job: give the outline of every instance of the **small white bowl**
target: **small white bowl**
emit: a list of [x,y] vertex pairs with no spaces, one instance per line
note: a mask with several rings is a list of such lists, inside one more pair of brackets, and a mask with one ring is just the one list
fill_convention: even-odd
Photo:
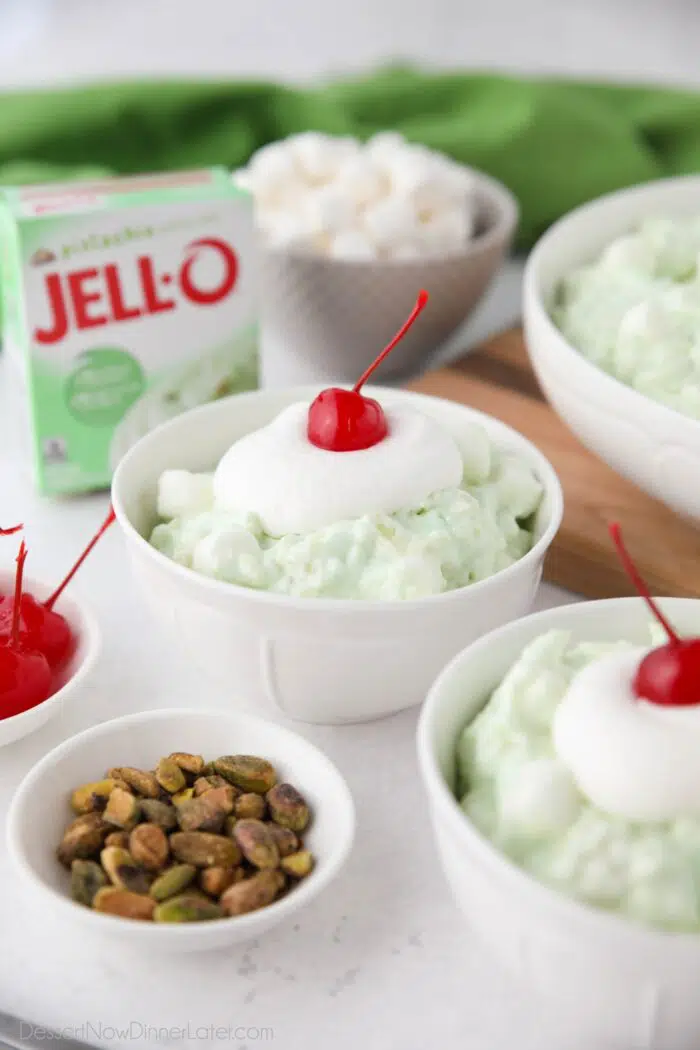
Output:
[[[13,743],[39,729],[63,709],[64,705],[73,702],[85,689],[96,662],[100,650],[101,638],[97,623],[91,611],[81,602],[76,601],[71,594],[64,592],[54,609],[67,620],[78,643],[76,649],[67,665],[60,674],[60,687],[46,700],[32,708],[19,714],[0,720],[0,747]],[[39,600],[47,599],[55,588],[25,575],[23,589]],[[0,570],[0,594],[9,594],[14,590],[14,571]]]
[[536,245],[527,262],[524,280],[524,327],[529,354],[544,391],[559,415],[584,444],[619,473],[679,513],[700,520],[700,423],[632,389],[591,363],[568,342],[551,319],[549,311],[560,280],[577,268],[594,260],[611,240],[636,228],[645,218],[655,216],[672,217],[700,215],[700,177],[693,176],[659,181],[610,194],[577,209],[553,225]]
[[[700,973],[700,935],[664,933],[585,905],[553,891],[513,864],[475,829],[454,797],[455,749],[460,731],[476,714],[522,650],[536,636],[555,627],[570,630],[575,640],[626,640],[649,645],[649,613],[641,599],[627,598],[575,604],[535,614],[496,630],[462,651],[438,678],[430,692],[420,718],[417,737],[418,758],[442,865],[457,903],[473,931],[521,981],[542,998],[542,1005],[560,1016],[577,1046],[606,1050],[696,1050],[700,1044],[700,999],[697,980]],[[661,599],[661,606],[679,631],[700,634],[700,599]]]
[[[188,951],[214,949],[249,940],[270,929],[310,903],[338,875],[350,851],[354,835],[354,804],[344,778],[325,755],[301,736],[273,723],[238,713],[177,709],[147,711],[105,722],[69,738],[44,757],[22,781],[10,805],[7,822],[7,846],[19,882],[35,895],[37,906],[72,924],[75,936],[84,933],[122,938],[145,948]],[[284,897],[266,908],[238,917],[188,924],[158,924],[101,914],[71,901],[68,875],[56,859],[56,848],[71,817],[68,800],[72,788],[101,777],[109,766],[122,764],[151,769],[161,756],[176,750],[192,751],[210,759],[226,753],[255,754],[270,760],[281,778],[294,784],[305,795],[314,816],[304,840],[317,859],[313,871]]]
[[380,717],[420,703],[438,671],[464,644],[529,610],[540,579],[544,557],[563,516],[561,487],[551,465],[533,445],[506,425],[462,405],[413,393],[367,387],[366,392],[383,400],[414,405],[455,433],[467,424],[480,423],[497,445],[512,450],[533,468],[545,488],[533,547],[521,560],[484,581],[433,597],[403,602],[298,598],[249,589],[208,578],[174,563],[148,543],[147,537],[156,521],[155,501],[159,476],[167,468],[211,470],[234,441],[265,424],[292,402],[313,399],[319,386],[243,394],[189,411],[145,436],[125,456],[114,475],[112,502],[137,576],[157,618],[171,625],[179,649],[189,653],[203,672],[226,684],[241,683],[231,700],[234,705],[250,697],[257,710],[318,723],[354,722]]
[[260,343],[263,386],[272,387],[329,381],[355,382],[397,330],[414,305],[418,291],[424,287],[430,294],[430,307],[374,375],[377,380],[413,373],[452,335],[477,306],[509,250],[518,221],[518,202],[504,185],[485,174],[469,169],[474,183],[478,216],[477,235],[460,250],[410,259],[348,260],[290,250],[270,250],[263,252]]

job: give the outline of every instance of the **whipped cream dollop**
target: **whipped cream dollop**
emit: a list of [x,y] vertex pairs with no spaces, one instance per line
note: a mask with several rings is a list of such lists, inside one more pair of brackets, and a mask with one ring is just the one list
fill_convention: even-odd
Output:
[[266,426],[241,438],[225,453],[214,474],[213,489],[217,509],[256,515],[269,536],[309,533],[341,521],[376,514],[390,514],[405,508],[418,508],[432,493],[460,486],[465,465],[457,441],[434,420],[411,407],[390,403],[384,407],[390,433],[375,446],[358,451],[338,452],[317,448],[307,438],[308,403],[297,403],[288,407]]
[[634,676],[640,662],[649,650],[641,649],[608,655],[582,669],[573,679],[555,714],[552,730],[554,746],[558,757],[569,770],[580,790],[595,806],[607,813],[640,822],[658,822],[700,814],[700,705],[666,706],[650,703],[636,696],[633,689]]

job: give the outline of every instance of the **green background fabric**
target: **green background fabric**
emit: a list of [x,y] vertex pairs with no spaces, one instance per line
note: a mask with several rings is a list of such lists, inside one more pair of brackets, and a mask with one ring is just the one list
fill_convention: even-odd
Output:
[[388,127],[484,170],[506,183],[520,200],[522,211],[519,246],[526,249],[554,219],[580,203],[616,188],[665,176],[700,171],[700,95],[689,91],[470,74],[434,74],[394,67],[371,76],[310,88],[295,88],[260,82],[136,82],[0,95],[0,182],[11,184],[102,172],[131,173],[217,164],[238,167],[261,145],[305,128],[364,137]]

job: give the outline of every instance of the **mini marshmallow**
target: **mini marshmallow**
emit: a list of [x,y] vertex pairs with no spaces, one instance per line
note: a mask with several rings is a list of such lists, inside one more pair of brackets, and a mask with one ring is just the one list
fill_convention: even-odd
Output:
[[366,148],[367,153],[373,158],[377,160],[381,160],[392,157],[406,148],[407,144],[403,135],[398,132],[392,131],[384,131],[376,134],[367,141]]
[[262,577],[261,551],[254,537],[244,529],[231,525],[216,528],[196,543],[192,556],[192,568],[196,571],[208,576],[222,579],[233,583],[240,582],[253,587]]
[[358,209],[374,203],[387,193],[389,188],[388,181],[381,169],[368,155],[359,152],[346,160],[340,167],[338,171],[337,182],[338,188],[352,200]]
[[321,133],[311,131],[287,138],[288,147],[295,161],[303,171],[307,181],[314,183],[323,183],[333,179],[343,161],[358,149],[358,144],[351,138],[337,138]]
[[304,217],[310,231],[314,233],[327,234],[331,236],[339,232],[349,229],[356,225],[357,211],[353,200],[339,187],[333,184],[329,184],[307,193],[303,200],[302,205]]
[[429,219],[418,222],[418,238],[421,245],[426,252],[434,253],[454,251],[465,247],[473,234],[473,220],[470,211],[465,206],[445,209],[432,213]]
[[330,246],[330,256],[337,258],[351,260],[369,260],[377,257],[377,252],[374,245],[365,234],[357,230],[347,230],[336,235],[333,239]]
[[486,482],[491,470],[491,442],[485,430],[479,424],[469,424],[462,428],[454,436],[457,441],[462,456],[464,467],[463,481],[468,485],[480,485]]
[[283,142],[269,144],[257,151],[251,159],[244,178],[257,199],[263,202],[289,196],[290,189],[301,184],[302,177],[293,155]]
[[380,249],[390,250],[394,245],[411,239],[417,227],[416,215],[409,199],[398,195],[394,195],[383,199],[365,210],[363,218],[365,231],[372,242]]
[[157,512],[160,517],[167,519],[199,514],[212,508],[214,500],[211,474],[193,473],[185,470],[173,469],[164,471],[159,480],[157,498]]

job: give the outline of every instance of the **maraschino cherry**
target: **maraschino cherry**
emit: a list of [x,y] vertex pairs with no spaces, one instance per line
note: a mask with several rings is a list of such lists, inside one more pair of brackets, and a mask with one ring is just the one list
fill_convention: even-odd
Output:
[[[111,507],[106,519],[58,587],[43,604],[27,592],[21,594],[19,640],[23,645],[43,653],[53,671],[57,671],[64,667],[73,654],[77,642],[68,623],[63,616],[54,611],[54,605],[96,544],[115,519],[114,513]],[[9,637],[14,616],[16,599],[7,598],[0,608],[0,640]]]
[[609,530],[623,566],[635,587],[667,634],[669,639],[667,643],[650,651],[641,661],[634,678],[633,687],[636,697],[655,704],[669,706],[688,706],[700,703],[700,638],[681,639],[662,613],[633,562],[623,542],[619,523],[610,524]]
[[6,718],[23,712],[41,703],[50,695],[52,684],[52,672],[46,657],[39,651],[22,642],[20,635],[20,614],[24,565],[27,554],[26,544],[22,541],[16,561],[15,588],[12,606],[13,612],[9,637],[0,640],[0,718]]
[[381,405],[374,399],[363,396],[360,392],[362,386],[408,331],[428,302],[428,293],[422,290],[409,317],[391,341],[366,370],[351,390],[335,387],[323,390],[312,403],[308,412],[307,435],[310,442],[321,449],[337,452],[358,451],[367,449],[380,443],[388,435],[388,423]]

